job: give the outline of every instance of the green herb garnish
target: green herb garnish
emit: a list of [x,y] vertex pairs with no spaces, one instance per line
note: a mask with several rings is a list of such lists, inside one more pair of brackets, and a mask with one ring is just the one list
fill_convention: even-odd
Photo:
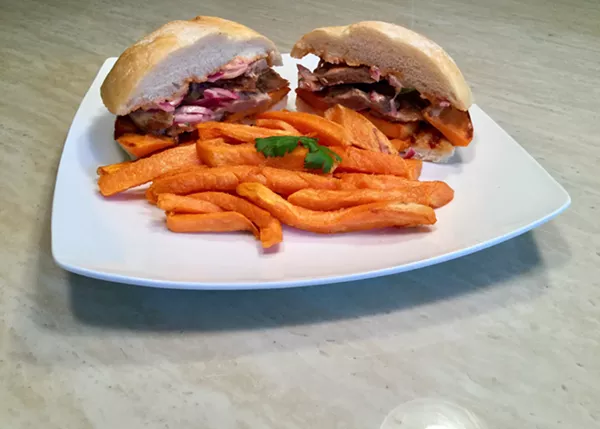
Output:
[[288,153],[292,152],[298,145],[298,142],[305,137],[289,136],[273,136],[275,137],[259,138],[255,138],[255,146],[258,152],[262,153],[267,157],[281,157]]
[[319,145],[317,139],[303,136],[275,136],[264,138],[255,138],[255,144],[257,151],[262,153],[267,157],[281,157],[291,152],[300,144],[309,150],[304,163],[307,169],[319,169],[325,173],[329,173],[333,167],[335,161],[340,162],[342,158],[327,147]]

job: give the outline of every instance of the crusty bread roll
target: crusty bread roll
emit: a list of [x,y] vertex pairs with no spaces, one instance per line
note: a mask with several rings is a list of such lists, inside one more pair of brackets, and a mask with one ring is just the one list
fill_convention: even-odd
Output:
[[437,163],[445,163],[455,154],[455,147],[446,139],[438,135],[430,129],[426,129],[418,132],[414,137],[414,141],[407,153],[412,158]]
[[252,60],[266,58],[270,65],[281,65],[281,56],[273,42],[257,32],[241,24],[217,17],[199,16],[188,21],[175,21],[168,23],[140,40],[123,52],[106,78],[101,88],[101,98],[110,112],[117,115],[125,115],[147,104],[164,101],[186,93],[191,81],[201,82],[236,57]]
[[472,103],[471,91],[458,67],[449,55],[437,44],[424,36],[403,27],[389,23],[373,21],[365,21],[346,26],[318,28],[304,35],[294,46],[291,52],[292,57],[299,58],[311,53],[330,63],[345,63],[351,66],[377,66],[383,75],[393,74],[406,87],[416,88],[423,96],[449,101],[455,108],[464,111],[468,110]]

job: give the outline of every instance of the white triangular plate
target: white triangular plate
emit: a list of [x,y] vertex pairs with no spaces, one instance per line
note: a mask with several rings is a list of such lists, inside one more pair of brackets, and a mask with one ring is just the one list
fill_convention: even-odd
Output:
[[[242,233],[220,234],[173,234],[165,229],[163,212],[141,199],[126,195],[107,200],[98,193],[96,183],[97,166],[125,160],[125,155],[112,139],[114,118],[103,105],[99,91],[102,82],[116,60],[112,57],[104,63],[77,111],[65,143],[56,182],[52,218],[52,253],[58,265],[69,271],[94,278],[154,287],[196,289],[252,289],[315,285],[368,278],[412,270],[463,256],[502,242],[537,227],[563,211],[570,203],[569,195],[518,143],[477,106],[470,109],[475,131],[474,141],[466,148],[459,148],[452,162],[446,165],[425,164],[421,180],[445,180],[455,191],[455,199],[448,205],[436,211],[438,220],[432,231],[391,230],[324,236],[286,228],[283,242],[277,251],[264,252],[252,235]],[[295,86],[297,61],[286,55],[278,72]],[[315,56],[299,61],[311,69],[317,64]],[[295,98],[292,90],[287,102],[287,109],[295,110]]]

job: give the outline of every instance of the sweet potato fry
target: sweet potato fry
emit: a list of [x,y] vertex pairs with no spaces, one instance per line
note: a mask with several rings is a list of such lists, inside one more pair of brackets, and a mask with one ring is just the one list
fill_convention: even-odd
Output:
[[97,170],[97,174],[101,176],[102,175],[110,174],[115,172],[121,168],[132,163],[132,161],[124,161],[126,162],[122,162],[103,166],[98,167]]
[[420,183],[428,183],[426,182],[420,182],[414,179],[409,179],[391,175],[379,175],[355,173],[336,173],[335,177],[339,178],[341,182],[340,189],[377,189],[382,190],[405,189],[421,186]]
[[384,120],[367,113],[361,113],[371,122],[386,136],[391,139],[399,139],[406,140],[417,131],[419,126],[418,122],[399,123],[395,123]]
[[176,144],[173,138],[165,136],[157,136],[149,134],[142,135],[138,134],[122,134],[117,140],[120,146],[129,154],[137,158],[141,158],[164,149],[175,146]]
[[222,139],[215,139],[213,140],[198,140],[196,144],[197,152],[199,158],[202,163],[210,167],[216,167],[242,165],[253,165],[257,166],[265,163],[265,157],[257,151],[254,144],[245,144],[233,145],[224,143]]
[[269,111],[258,115],[258,119],[276,119],[284,121],[290,124],[304,134],[314,136],[319,139],[319,144],[329,146],[348,146],[352,143],[350,136],[342,126],[320,116],[302,112],[280,111]]
[[342,160],[338,166],[336,171],[343,172],[353,172],[383,174],[389,174],[404,177],[411,179],[416,179],[420,174],[422,162],[417,160],[412,160],[409,162],[397,155],[393,155],[385,153],[369,151],[352,147],[335,147],[331,149],[340,156]]
[[167,226],[170,231],[182,233],[197,232],[219,232],[250,231],[259,239],[259,233],[257,228],[249,219],[237,212],[217,212],[219,213],[195,214],[167,214],[166,221]]
[[438,106],[431,105],[422,111],[427,121],[436,128],[455,146],[467,146],[472,141],[473,135],[473,128],[469,112],[461,111],[453,107],[442,108]]
[[286,131],[267,128],[263,128],[249,125],[218,122],[206,122],[197,125],[197,129],[201,140],[210,140],[218,138],[223,138],[228,141],[235,142],[254,143],[255,138],[262,138],[274,136],[288,136],[291,134]]
[[404,159],[407,164],[409,171],[408,176],[407,178],[411,180],[418,180],[420,176],[422,171],[423,163],[421,160],[411,159]]
[[324,189],[339,189],[340,181],[333,177],[301,172],[266,167],[248,166],[234,166],[210,168],[198,168],[155,180],[148,190],[146,196],[150,202],[156,202],[158,194],[171,193],[182,195],[205,191],[215,191],[230,192],[235,190],[238,184],[245,182],[258,182],[264,184],[277,193],[288,195],[301,189],[307,188]]
[[150,187],[146,189],[145,193],[145,197],[148,202],[153,205],[156,205],[158,197],[158,195],[153,192],[151,188],[152,187]]
[[[307,171],[304,165],[307,149],[300,147],[282,157],[271,157],[267,158],[261,153],[257,152],[254,144],[231,145],[215,140],[197,142],[197,152],[201,162],[211,167],[245,165],[266,166],[283,169],[299,171]],[[421,161],[415,160],[408,161],[396,155],[368,151],[351,147],[338,147],[331,148],[334,152],[341,156],[341,163],[335,164],[331,172],[335,171],[336,167],[340,171],[398,175],[413,179],[419,177]]]
[[393,147],[398,151],[396,152],[403,152],[407,150],[408,150],[412,143],[410,140],[395,139],[391,139],[390,142]]
[[214,213],[223,211],[219,206],[211,202],[197,199],[191,197],[165,193],[158,195],[157,203],[157,207],[167,212],[176,213],[200,214],[205,213]]
[[284,121],[280,120],[272,119],[256,119],[256,126],[266,128],[278,130],[282,130],[291,133],[288,135],[302,135],[298,130],[288,123]]
[[300,171],[304,171],[304,161],[307,151],[305,148],[299,147],[292,152],[282,157],[271,157],[267,158],[261,153],[257,151],[254,144],[248,144],[232,145],[210,141],[197,141],[197,147],[198,155],[202,162],[211,167],[231,166],[240,165],[271,166],[277,168]]
[[432,208],[414,203],[407,204],[387,201],[361,205],[339,210],[322,212],[314,211],[293,205],[260,183],[242,183],[237,188],[237,193],[249,199],[256,204],[268,211],[283,223],[299,229],[320,233],[334,233],[365,230],[397,226],[408,227],[423,225],[430,225],[436,222],[435,214]]
[[[219,128],[210,126],[214,122],[208,122],[201,125],[206,125],[203,127],[198,127],[197,129],[199,140],[212,140],[219,139],[223,140],[223,134]],[[236,141],[232,139],[228,139],[228,141],[233,143]]]
[[179,174],[184,172],[201,169],[205,169],[209,167],[208,166],[200,164],[201,165],[189,165],[177,168],[175,168],[164,173],[152,180],[158,180],[167,177]]
[[146,158],[142,158],[117,170],[113,173],[99,176],[98,183],[100,191],[103,196],[110,196],[126,190],[146,183],[167,172],[177,168],[199,164],[199,160],[196,152],[195,144],[188,144],[172,148],[150,156]]
[[268,248],[281,242],[283,238],[281,223],[268,212],[249,202],[239,197],[230,194],[219,192],[203,192],[189,195],[189,198],[197,199],[200,202],[210,203],[227,211],[231,211],[239,213],[245,216],[259,228],[260,235],[260,239],[264,248]]
[[268,167],[263,167],[259,178],[265,180],[251,180],[254,182],[264,183],[269,188],[278,194],[287,195],[294,193],[298,190],[307,188],[324,189],[339,189],[340,183],[335,177],[302,172],[286,170]]
[[397,151],[386,136],[371,122],[358,112],[338,104],[325,111],[324,117],[344,127],[351,137],[352,145],[362,149],[378,152],[387,153],[397,155]]
[[383,201],[393,201],[403,203],[416,203],[434,208],[438,208],[453,200],[454,191],[444,182],[415,182],[408,185],[395,187],[394,189],[384,190],[364,189],[342,190],[326,190],[304,189],[290,195],[287,200],[292,204],[312,210],[325,211],[336,210],[353,206]]
[[190,170],[156,179],[148,189],[146,196],[150,202],[156,202],[159,194],[166,193],[171,193],[179,195],[184,195],[204,191],[234,191],[239,183],[245,181],[250,177],[258,180],[260,172],[260,167],[252,166],[229,166],[231,167],[207,168],[199,168]]
[[[204,165],[198,165],[194,166],[186,166],[174,169],[155,178],[153,181],[160,181],[168,177],[173,176],[186,172],[195,171],[199,169],[207,169],[208,167]],[[157,196],[152,191],[150,186],[146,191],[145,194],[147,201],[152,204],[157,204]]]
[[[288,170],[301,171],[305,171],[310,172],[311,170],[305,168],[304,160],[308,151],[304,147],[300,147],[282,157],[266,157],[261,153],[257,151],[254,144],[246,144],[232,145],[225,143],[213,140],[209,141],[197,141],[197,152],[200,160],[208,166],[213,167],[244,165],[266,166]],[[335,163],[330,172],[334,171],[337,165]]]

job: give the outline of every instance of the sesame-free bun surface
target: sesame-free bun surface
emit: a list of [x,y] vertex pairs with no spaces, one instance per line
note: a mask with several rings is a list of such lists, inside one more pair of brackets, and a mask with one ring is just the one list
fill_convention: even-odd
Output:
[[446,100],[459,110],[468,110],[472,103],[471,91],[458,67],[451,57],[436,43],[422,35],[398,25],[376,21],[366,21],[344,26],[318,28],[304,35],[294,46],[291,53],[292,57],[300,58],[308,54],[314,54],[331,63],[345,63],[351,66],[365,65],[378,67],[383,75],[394,74],[405,87],[413,87],[426,97]]
[[147,104],[164,101],[186,92],[190,82],[201,82],[237,57],[252,60],[266,58],[270,65],[281,65],[281,55],[271,40],[242,24],[216,17],[200,16],[190,20],[171,21],[140,40],[123,52],[107,76],[101,87],[101,96],[105,105],[112,114],[125,115]]

